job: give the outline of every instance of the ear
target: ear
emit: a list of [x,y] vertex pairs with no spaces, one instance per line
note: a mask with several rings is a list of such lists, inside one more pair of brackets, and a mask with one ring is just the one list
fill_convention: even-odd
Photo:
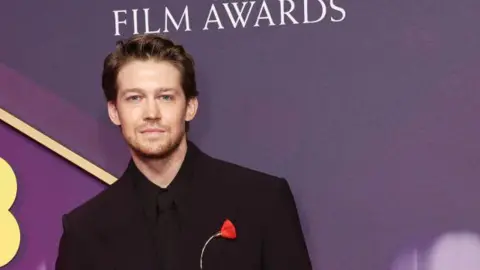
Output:
[[189,122],[189,121],[193,120],[197,112],[198,108],[198,99],[195,97],[193,97],[188,100],[187,99],[187,104],[185,121]]
[[108,114],[110,119],[112,123],[118,126],[121,124],[120,121],[116,104],[112,101],[110,101],[107,103],[108,109]]

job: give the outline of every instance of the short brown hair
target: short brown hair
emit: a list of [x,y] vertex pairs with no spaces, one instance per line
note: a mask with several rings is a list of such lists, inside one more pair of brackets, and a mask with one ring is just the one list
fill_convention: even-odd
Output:
[[107,101],[115,101],[118,93],[117,77],[120,70],[124,65],[133,60],[150,60],[167,61],[174,65],[181,73],[181,82],[184,93],[187,100],[194,97],[198,96],[198,90],[197,90],[193,57],[187,52],[182,45],[176,44],[171,40],[163,36],[156,34],[139,34],[125,40],[121,40],[117,42],[115,50],[105,57],[102,75],[102,87]]

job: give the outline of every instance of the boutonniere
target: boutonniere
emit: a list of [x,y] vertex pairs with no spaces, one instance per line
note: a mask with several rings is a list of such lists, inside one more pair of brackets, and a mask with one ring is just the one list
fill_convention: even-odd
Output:
[[232,239],[230,240],[236,239],[237,234],[236,233],[236,229],[233,223],[228,219],[226,219],[223,224],[220,230],[209,238],[203,246],[200,258],[200,269],[203,269],[203,257],[206,247],[210,241],[217,237],[219,237],[227,239]]

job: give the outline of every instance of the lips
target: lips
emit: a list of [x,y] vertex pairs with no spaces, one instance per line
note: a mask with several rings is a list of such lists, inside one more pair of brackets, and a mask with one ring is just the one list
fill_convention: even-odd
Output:
[[162,133],[166,131],[164,129],[156,128],[145,128],[147,129],[143,129],[139,132],[144,133]]

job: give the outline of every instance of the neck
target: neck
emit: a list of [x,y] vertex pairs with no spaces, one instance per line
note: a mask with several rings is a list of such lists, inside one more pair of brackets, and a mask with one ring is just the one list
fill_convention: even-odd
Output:
[[179,171],[182,164],[185,158],[187,150],[187,143],[184,138],[180,144],[174,151],[164,158],[158,159],[147,158],[141,157],[135,154],[132,154],[132,159],[140,172],[146,176],[146,178],[158,186],[164,188],[168,187],[175,177]]

